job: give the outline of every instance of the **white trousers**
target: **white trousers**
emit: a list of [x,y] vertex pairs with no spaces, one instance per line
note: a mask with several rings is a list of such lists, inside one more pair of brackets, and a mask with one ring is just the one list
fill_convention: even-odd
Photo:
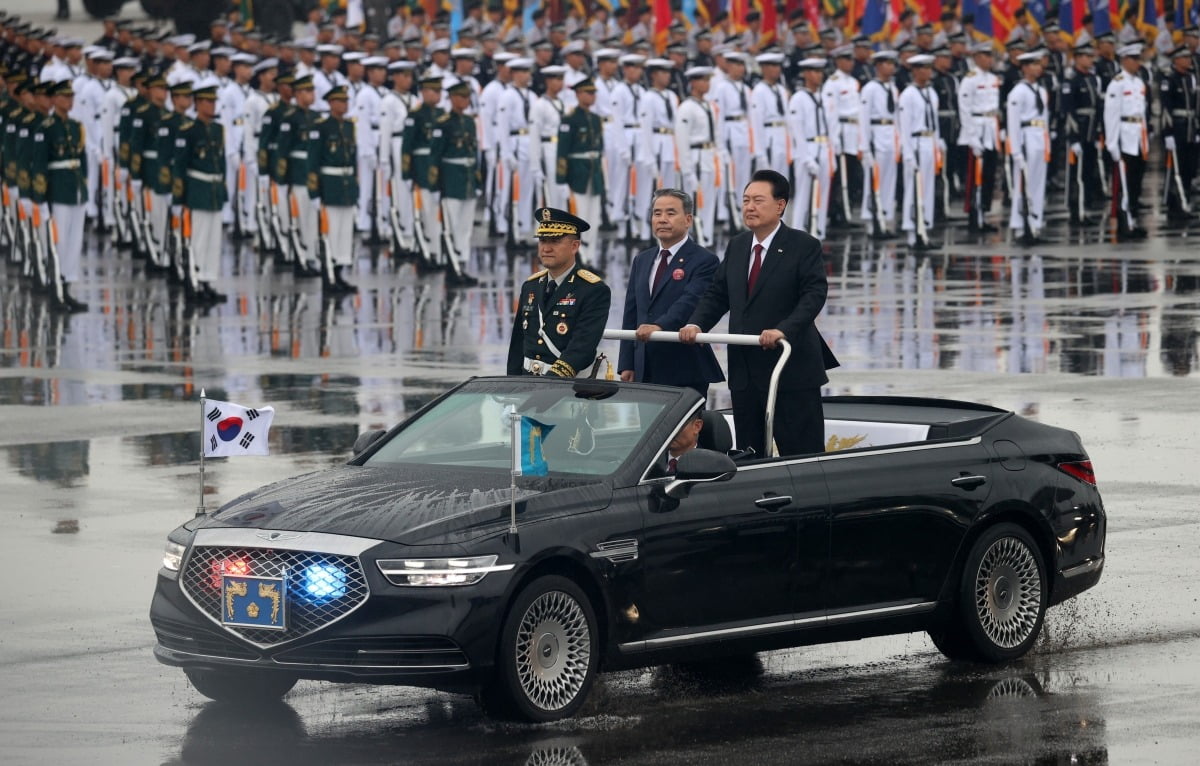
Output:
[[[293,184],[287,187],[290,198],[294,200],[302,252],[295,255],[301,263],[315,264],[317,260],[317,244],[318,227],[317,212],[314,208],[306,185]],[[290,217],[283,220],[290,226]]]
[[324,211],[328,225],[328,241],[332,263],[336,266],[348,266],[352,264],[353,258],[355,227],[355,206],[336,206],[324,205]]
[[257,161],[252,159],[245,162],[245,179],[244,188],[238,190],[238,194],[232,198],[237,200],[241,210],[243,231],[250,233],[258,232],[258,224],[256,211],[259,189],[259,179]]
[[[806,232],[820,240],[825,239],[832,177],[831,158],[828,151],[820,151],[817,156],[818,172],[815,177],[804,166],[797,163],[795,170],[797,175],[792,212],[792,227]],[[822,144],[820,149],[825,149],[828,145]]]
[[[359,156],[357,160],[357,167],[359,188],[356,225],[359,231],[368,233],[371,229],[372,204],[375,193],[376,171],[378,167],[378,162],[376,156]],[[384,203],[382,199],[374,200],[376,208],[382,208]]]
[[556,183],[557,143],[553,142],[542,142],[540,148],[542,155],[542,163],[539,169],[539,177],[545,171],[546,177],[544,181],[540,183],[535,191],[537,199],[542,201],[542,205],[559,209],[565,209],[570,193],[569,187],[565,184]]
[[703,247],[708,248],[712,246],[714,239],[719,191],[716,187],[716,169],[713,150],[688,150],[683,166],[682,190],[692,196],[695,201],[694,224],[697,242]]
[[935,190],[935,167],[936,163],[934,139],[930,137],[911,138],[916,143],[914,162],[904,162],[903,167],[905,174],[904,193],[902,217],[902,230],[908,232],[917,232],[916,217],[917,184],[920,184],[922,211],[926,231],[931,232],[933,228],[936,195]]
[[735,144],[728,147],[730,161],[722,170],[723,187],[721,192],[724,196],[718,201],[718,220],[728,223],[732,213],[732,222],[739,230],[743,227],[740,209],[742,194],[752,174],[752,156],[748,142]]
[[191,249],[196,277],[201,282],[212,283],[219,275],[220,255],[222,239],[222,212],[218,211],[191,210]]
[[406,181],[401,178],[399,170],[401,161],[401,144],[399,140],[394,140],[392,146],[392,172],[390,173],[391,205],[397,212],[400,231],[399,237],[401,249],[410,250],[415,246],[414,223],[414,205],[411,180]]
[[652,155],[654,163],[652,173],[654,174],[649,180],[654,188],[678,188],[680,182],[679,177],[678,161],[673,136],[662,134],[654,134],[651,139],[654,149]]
[[1036,150],[1030,149],[1025,150],[1025,173],[1022,174],[1016,161],[1012,159],[1013,192],[1010,219],[1010,228],[1015,231],[1024,231],[1024,205],[1028,200],[1030,228],[1035,236],[1044,228],[1045,191],[1047,174],[1047,164],[1042,150],[1039,146]]
[[101,153],[98,146],[89,144],[87,148],[87,188],[88,196],[86,206],[86,217],[94,217],[98,215],[98,209]]
[[762,139],[764,143],[762,151],[766,161],[766,167],[776,171],[789,178],[790,174],[789,140],[785,126],[769,126],[764,129],[764,135]]
[[441,224],[439,210],[440,194],[435,191],[414,186],[413,190],[414,200],[414,208],[420,216],[421,230],[420,234],[423,235],[423,249],[430,259],[436,262],[440,261],[440,250]]
[[602,197],[597,194],[582,194],[572,193],[571,198],[574,204],[574,215],[590,223],[590,228],[581,235],[582,249],[582,257],[586,259],[590,267],[596,265],[599,256],[598,247],[599,224],[601,220],[602,204]]
[[872,220],[873,194],[871,173],[877,172],[879,176],[879,197],[881,218],[885,226],[890,227],[894,219],[895,213],[896,184],[898,167],[896,149],[893,141],[876,141],[874,157],[875,168],[864,173],[863,196],[861,219],[868,222]]
[[509,194],[511,202],[512,232],[515,238],[519,240],[525,237],[532,231],[533,221],[533,215],[534,187],[531,164],[527,159],[523,160],[519,157],[518,162],[509,179],[510,183]]
[[631,166],[631,158],[622,158],[620,152],[614,152],[609,157],[609,167],[607,195],[607,209],[610,222],[616,224],[622,224],[630,218],[634,205],[631,196],[630,176]]
[[645,151],[639,149],[639,161],[631,165],[629,183],[630,216],[633,222],[632,233],[637,239],[646,240],[652,235],[649,218],[652,194],[655,188],[655,164],[651,162],[641,162],[642,157],[652,160]]
[[57,246],[60,273],[63,281],[68,284],[78,282],[81,277],[81,265],[86,208],[83,204],[71,205],[52,203],[50,207],[50,214],[57,231]]
[[498,154],[496,150],[489,150],[486,154],[488,164],[487,183],[489,205],[488,218],[493,222],[497,232],[503,234],[508,232],[508,224],[505,215],[509,197],[509,185],[511,181],[511,170],[498,160]]
[[291,224],[290,201],[290,188],[285,185],[279,185],[267,178],[264,189],[267,195],[266,206],[268,214],[273,210],[280,223],[280,233],[285,241],[276,244],[280,249],[286,251],[287,246],[286,239]]
[[227,200],[222,209],[222,221],[227,224],[232,224],[234,220],[234,211],[233,206],[238,197],[238,173],[240,162],[237,154],[226,154],[226,170],[225,179],[227,195]]
[[457,264],[459,272],[466,270],[470,253],[474,216],[476,208],[476,198],[461,199],[442,197],[440,202],[443,219],[451,223],[445,227],[445,238],[448,258]]
[[154,239],[159,248],[164,248],[170,217],[171,195],[149,192],[146,196],[150,199],[146,211]]

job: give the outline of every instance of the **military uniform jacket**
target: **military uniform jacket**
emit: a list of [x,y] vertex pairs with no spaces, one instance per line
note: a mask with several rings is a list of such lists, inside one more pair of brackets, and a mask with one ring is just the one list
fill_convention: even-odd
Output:
[[31,198],[34,194],[32,184],[31,160],[33,156],[33,145],[46,117],[35,111],[27,110],[17,126],[17,135],[14,154],[17,162],[17,187],[22,198]]
[[262,128],[260,132],[257,155],[257,159],[260,175],[268,175],[276,184],[286,184],[287,162],[279,163],[279,144],[280,125],[289,120],[298,108],[281,100],[264,113]]
[[3,179],[6,186],[14,187],[18,186],[18,166],[16,150],[19,127],[26,113],[25,108],[15,100],[5,108],[3,116],[3,135],[0,141],[0,155],[3,159]]
[[148,101],[132,113],[129,146],[129,166],[132,177],[150,185],[157,178],[159,158],[156,143],[159,122],[170,112]]
[[931,84],[938,97],[939,104],[938,119],[940,135],[950,146],[957,143],[960,130],[958,107],[958,90],[959,82],[952,74],[936,71]]
[[174,195],[175,165],[175,154],[178,140],[183,129],[190,126],[191,120],[181,113],[171,111],[159,121],[154,145],[158,159],[157,170],[153,171],[153,181],[149,179],[150,169],[147,165],[147,182],[150,189],[157,194]]
[[118,118],[117,131],[117,158],[119,167],[129,169],[131,164],[131,138],[133,130],[134,115],[144,111],[143,107],[150,103],[143,95],[137,94],[121,110]]
[[511,336],[507,365],[507,374],[518,375],[523,373],[526,359],[530,360],[533,373],[572,378],[593,364],[607,319],[611,300],[610,288],[596,275],[577,266],[559,278],[559,283],[552,294],[544,295],[550,280],[548,270],[542,270],[529,277],[521,287]]
[[185,122],[181,127],[176,143],[174,190],[175,202],[194,210],[219,211],[226,201],[224,127],[215,119],[207,123],[201,120]]
[[310,167],[310,151],[314,137],[314,125],[317,115],[311,110],[291,106],[277,113],[276,132],[273,139],[275,149],[269,154],[272,165],[272,177],[278,184],[308,186]]
[[318,119],[309,131],[311,138],[309,145],[309,174],[307,180],[310,196],[321,199],[326,206],[351,207],[356,204],[358,196],[358,180],[356,176],[357,149],[354,122],[329,116]]
[[431,154],[432,172],[436,173],[438,187],[443,197],[455,199],[473,199],[481,182],[478,164],[478,148],[476,118],[470,115],[457,113],[452,111],[439,117],[434,127]]
[[41,122],[33,133],[30,160],[31,192],[30,196],[35,203],[49,202],[53,204],[80,205],[87,201],[87,153],[85,145],[85,132],[80,122],[73,119],[60,117],[55,113]]
[[1163,136],[1173,136],[1178,144],[1189,144],[1197,141],[1197,110],[1200,106],[1198,100],[1197,79],[1193,71],[1181,72],[1173,70],[1160,80],[1160,99],[1163,123]]
[[1073,143],[1094,142],[1098,139],[1101,125],[1102,96],[1099,76],[1095,74],[1075,70],[1074,75],[1064,80],[1060,86],[1060,94],[1059,103],[1063,113],[1067,140]]
[[419,187],[433,191],[438,190],[438,177],[432,159],[433,132],[438,119],[443,115],[443,110],[423,104],[409,113],[406,119],[402,140],[401,177],[405,180],[411,180]]
[[602,195],[604,187],[602,160],[604,147],[601,122],[599,117],[582,108],[577,108],[563,119],[559,129],[559,136],[556,175],[557,183],[568,185],[572,192],[579,194]]

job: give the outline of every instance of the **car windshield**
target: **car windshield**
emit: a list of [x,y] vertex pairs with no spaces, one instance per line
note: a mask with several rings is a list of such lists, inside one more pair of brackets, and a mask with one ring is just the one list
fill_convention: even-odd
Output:
[[[368,459],[369,466],[393,463],[460,467],[510,469],[515,460],[521,460],[524,475],[578,475],[599,476],[612,474],[623,464],[659,415],[679,398],[678,392],[640,389],[602,381],[553,382],[530,378],[473,381],[445,398],[399,432]],[[513,432],[521,448],[513,454]]]

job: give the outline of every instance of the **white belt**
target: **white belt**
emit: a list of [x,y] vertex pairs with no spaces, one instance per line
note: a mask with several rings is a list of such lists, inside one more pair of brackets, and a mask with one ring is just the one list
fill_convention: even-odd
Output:
[[51,162],[47,165],[48,170],[63,170],[80,168],[80,159],[69,159],[71,160],[66,160]]
[[410,153],[415,156],[425,156],[431,153],[431,148],[419,148],[414,150]]
[[298,159],[308,159],[308,154],[306,150],[294,150],[289,153],[290,157]]
[[465,158],[443,158],[441,162],[447,164],[470,167],[475,165],[476,162],[474,158]]
[[321,175],[325,175],[347,177],[353,175],[356,170],[352,167],[321,166],[319,170]]
[[600,155],[600,151],[590,151],[586,152],[569,153],[567,157],[574,159],[599,159]]
[[157,159],[158,155],[157,150],[149,150],[142,153],[143,158]]
[[187,169],[186,173],[190,177],[197,180],[212,183],[223,183],[225,179],[222,175],[218,174],[208,173],[192,169]]

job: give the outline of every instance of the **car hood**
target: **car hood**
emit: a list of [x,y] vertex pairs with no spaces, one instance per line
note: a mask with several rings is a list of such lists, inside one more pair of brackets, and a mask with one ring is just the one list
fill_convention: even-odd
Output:
[[[510,476],[507,471],[476,471],[428,466],[387,466],[345,466],[289,479],[257,489],[225,505],[199,526],[216,528],[235,527],[330,533],[393,541],[404,544],[456,544],[506,528],[511,506]],[[612,490],[606,482],[542,477],[518,478],[518,524],[550,517],[601,509],[608,505]]]

